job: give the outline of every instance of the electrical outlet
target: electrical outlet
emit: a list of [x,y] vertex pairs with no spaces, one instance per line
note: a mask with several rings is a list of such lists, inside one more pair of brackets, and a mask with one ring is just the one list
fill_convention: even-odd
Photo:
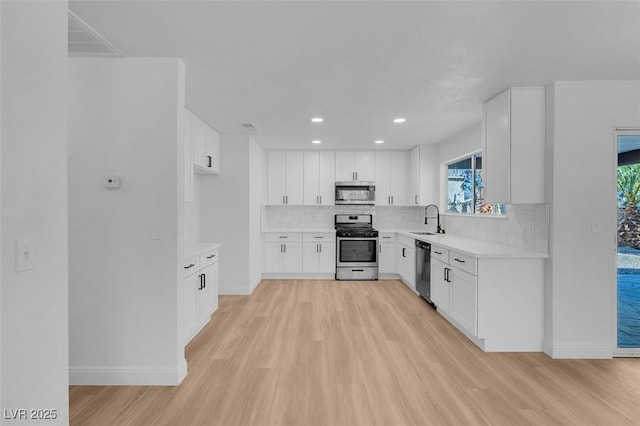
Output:
[[104,177],[104,187],[107,189],[115,189],[120,188],[120,177],[116,175],[109,175]]
[[36,268],[35,267],[35,240],[31,239],[25,239],[21,240],[15,240],[16,262],[16,272],[21,272]]

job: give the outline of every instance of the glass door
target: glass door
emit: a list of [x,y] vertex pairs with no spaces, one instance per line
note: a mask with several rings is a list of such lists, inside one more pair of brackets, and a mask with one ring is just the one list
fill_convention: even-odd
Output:
[[619,129],[615,134],[617,149],[617,275],[615,325],[616,347],[615,356],[640,356],[640,129]]

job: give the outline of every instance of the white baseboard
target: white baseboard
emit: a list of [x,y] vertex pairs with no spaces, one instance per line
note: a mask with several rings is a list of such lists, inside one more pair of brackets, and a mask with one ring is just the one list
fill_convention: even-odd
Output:
[[69,385],[128,385],[175,386],[179,385],[186,376],[187,372],[187,365],[184,359],[179,362],[175,369],[153,369],[142,367],[98,367],[94,366],[82,367],[77,367],[71,366],[69,369]]
[[552,359],[610,359],[613,357],[613,353],[611,345],[577,344],[553,344],[550,349],[545,341],[544,350]]
[[257,288],[260,283],[262,279],[262,274],[258,274],[252,281],[250,285],[250,293],[251,293]]
[[314,280],[312,279],[325,280],[335,280],[335,273],[303,273],[262,273],[262,279],[295,279],[293,280],[307,279]]
[[252,291],[249,286],[219,286],[218,291],[218,295],[250,295]]

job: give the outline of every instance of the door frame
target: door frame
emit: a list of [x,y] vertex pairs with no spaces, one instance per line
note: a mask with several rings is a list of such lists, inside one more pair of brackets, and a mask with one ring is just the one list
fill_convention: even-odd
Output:
[[618,136],[625,135],[640,135],[640,126],[621,127],[614,127],[613,136],[613,148],[614,153],[613,160],[613,165],[615,188],[614,192],[616,205],[616,217],[615,236],[615,246],[614,257],[616,268],[616,274],[613,287],[613,321],[612,340],[613,346],[612,355],[615,357],[640,357],[640,347],[636,348],[618,348],[618,290],[617,267],[618,238],[617,229],[617,180],[618,158]]

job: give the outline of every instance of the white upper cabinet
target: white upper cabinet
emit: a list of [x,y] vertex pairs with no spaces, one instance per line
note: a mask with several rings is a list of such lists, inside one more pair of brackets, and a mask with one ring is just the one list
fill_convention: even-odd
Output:
[[528,87],[526,88],[510,88],[491,99],[483,107],[483,163],[484,201],[488,203],[510,203],[514,204],[525,203],[544,203],[545,139],[545,87]]
[[335,152],[304,152],[303,156],[304,160],[304,180],[303,199],[305,205],[333,205],[335,196]]
[[303,152],[268,152],[268,203],[271,205],[301,205],[303,202]]
[[376,205],[406,205],[407,185],[407,153],[403,151],[399,152],[375,152],[375,174],[376,196]]
[[336,166],[335,177],[335,181],[374,181],[375,177],[374,168],[374,152],[336,152],[335,168]]
[[409,154],[408,179],[409,194],[408,205],[414,205],[425,206],[429,204],[438,204],[438,198],[437,193],[438,171],[439,167],[437,163],[436,149],[436,145],[419,145],[412,149]]
[[219,174],[220,170],[220,135],[195,115],[192,114],[192,132],[194,167],[195,172],[201,174]]

